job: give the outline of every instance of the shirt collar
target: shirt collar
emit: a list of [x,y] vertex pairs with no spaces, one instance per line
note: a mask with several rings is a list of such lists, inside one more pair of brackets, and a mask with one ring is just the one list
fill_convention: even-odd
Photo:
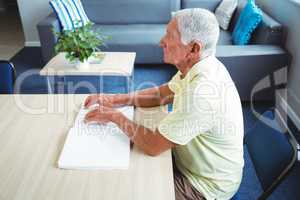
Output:
[[[198,75],[208,70],[209,70],[210,66],[211,68],[212,66],[211,64],[215,57],[216,56],[209,56],[201,60],[195,64],[193,66],[187,73],[186,76],[182,79],[180,80],[184,81],[188,81],[189,82]],[[182,74],[179,70],[180,75],[182,75]]]

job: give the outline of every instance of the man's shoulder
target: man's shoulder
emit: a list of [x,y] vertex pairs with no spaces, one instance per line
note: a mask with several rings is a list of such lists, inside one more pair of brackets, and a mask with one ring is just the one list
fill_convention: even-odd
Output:
[[210,59],[210,62],[208,62],[206,67],[202,70],[192,79],[190,83],[195,86],[201,85],[205,85],[213,87],[220,87],[220,85],[234,85],[234,83],[227,69],[223,63],[216,58],[214,57]]

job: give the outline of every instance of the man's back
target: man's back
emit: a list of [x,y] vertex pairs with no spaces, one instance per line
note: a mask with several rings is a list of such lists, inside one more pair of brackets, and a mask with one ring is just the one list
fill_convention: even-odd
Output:
[[202,60],[192,67],[184,79],[180,79],[180,72],[178,72],[170,82],[169,87],[175,94],[173,105],[174,109],[165,120],[161,123],[160,130],[165,137],[178,144],[173,150],[176,165],[181,172],[185,175],[192,185],[208,199],[228,199],[235,193],[239,186],[242,177],[243,159],[243,121],[241,104],[240,99],[235,86],[229,74],[223,64],[217,60],[213,55]]

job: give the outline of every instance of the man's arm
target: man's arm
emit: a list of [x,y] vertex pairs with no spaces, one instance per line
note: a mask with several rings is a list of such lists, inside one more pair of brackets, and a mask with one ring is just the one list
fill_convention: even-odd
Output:
[[168,86],[168,84],[164,84],[159,87],[155,87],[134,92],[135,93],[125,94],[113,94],[115,95],[108,94],[90,95],[85,101],[83,106],[88,107],[96,103],[97,103],[103,106],[111,107],[128,105],[132,106],[143,107],[152,107],[162,105],[164,105],[172,102],[173,100],[174,93],[172,92]]
[[122,113],[118,112],[117,112],[112,115],[111,120],[113,122],[131,139],[136,146],[147,154],[151,156],[156,156],[169,149],[176,146],[176,144],[170,141],[161,135],[157,129],[153,131],[143,126],[137,124],[125,117]]
[[133,105],[139,107],[152,107],[161,105],[165,105],[171,103],[173,100],[174,94],[170,89],[167,83],[159,87],[155,87],[139,91],[133,94]]
[[155,87],[142,90],[127,94],[119,94],[113,97],[113,105],[127,105],[141,107],[152,107],[161,105],[165,105],[170,103],[173,101],[174,93],[169,89],[168,84],[164,84],[159,87]]

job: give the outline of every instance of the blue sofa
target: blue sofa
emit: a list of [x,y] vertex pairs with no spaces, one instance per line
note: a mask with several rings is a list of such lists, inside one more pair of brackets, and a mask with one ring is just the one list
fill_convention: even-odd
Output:
[[[163,63],[163,54],[162,50],[159,46],[159,41],[165,33],[166,25],[171,18],[171,12],[186,8],[202,7],[213,12],[222,0],[125,0],[82,0],[83,5],[90,20],[95,23],[94,28],[99,30],[103,33],[112,37],[107,43],[107,48],[101,48],[105,51],[132,51],[137,52],[136,63]],[[239,0],[238,8],[235,13],[228,31],[221,31],[217,49],[217,57],[225,64],[232,76],[243,100],[250,100],[251,91],[254,85],[261,79],[280,68],[287,65],[289,59],[288,55],[281,47],[283,43],[283,28],[278,22],[263,12],[263,21],[259,26],[253,35],[250,44],[245,46],[239,46],[233,45],[231,37],[232,31],[241,11],[247,0]],[[60,25],[54,13],[52,13],[40,22],[37,26],[40,38],[44,62],[48,62],[54,56],[54,46],[57,39],[51,30],[60,31]],[[261,95],[258,99],[269,100],[269,95]]]

